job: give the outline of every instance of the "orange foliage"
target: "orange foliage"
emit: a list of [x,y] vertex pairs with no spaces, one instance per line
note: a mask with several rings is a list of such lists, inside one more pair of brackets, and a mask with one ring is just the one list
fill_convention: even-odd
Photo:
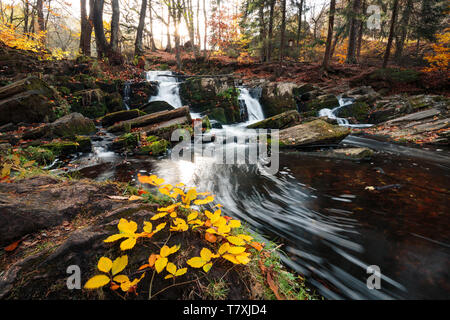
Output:
[[450,28],[446,28],[442,33],[436,35],[437,43],[432,45],[433,52],[425,55],[424,59],[427,60],[430,65],[429,67],[423,69],[423,71],[428,72],[434,72],[438,71],[448,73],[450,70]]

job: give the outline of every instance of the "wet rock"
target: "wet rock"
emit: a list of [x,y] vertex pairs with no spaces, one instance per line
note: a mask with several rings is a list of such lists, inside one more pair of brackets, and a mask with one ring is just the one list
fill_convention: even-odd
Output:
[[298,85],[294,83],[284,82],[266,82],[262,87],[262,91],[261,95],[260,102],[263,108],[264,114],[269,117],[282,113],[289,110],[296,110],[297,106],[296,102],[294,98],[294,91],[298,89]]
[[106,199],[106,195],[112,195],[118,192],[115,185],[103,185],[85,181],[62,181],[46,176],[38,176],[33,178],[18,180],[8,184],[0,183],[0,193],[1,197],[0,208],[2,219],[5,223],[0,224],[0,245],[6,245],[23,236],[70,220],[80,213],[87,213],[94,214],[110,209],[114,206],[114,202]]
[[356,102],[363,102],[370,105],[374,103],[379,97],[380,96],[372,87],[368,86],[360,86],[362,87],[357,87],[350,90],[349,90],[342,95],[343,98],[351,98]]
[[30,123],[47,122],[56,120],[60,116],[68,113],[69,107],[66,100],[61,97],[58,91],[39,78],[34,77],[30,77],[0,88],[0,124],[27,122]]
[[314,120],[314,121],[294,126],[280,131],[279,134],[280,148],[297,148],[320,145],[337,144],[347,136],[350,132],[348,128],[332,125],[322,120]]
[[76,136],[73,140],[69,140],[55,141],[48,143],[42,144],[38,147],[46,149],[51,150],[55,156],[68,156],[68,155],[80,152],[90,152],[92,148],[92,144],[89,137],[81,136]]
[[107,127],[113,125],[113,124],[118,122],[133,119],[144,115],[146,114],[138,109],[134,109],[132,110],[123,110],[116,112],[107,114],[100,119],[103,127]]
[[342,118],[353,118],[357,120],[358,122],[363,123],[367,123],[368,121],[371,108],[368,104],[368,103],[361,101],[355,101],[355,102],[351,104],[341,108],[338,110],[337,115]]
[[271,129],[282,129],[290,127],[300,123],[301,119],[300,118],[300,114],[295,110],[292,110],[282,113],[250,125],[246,128],[254,129],[258,128]]
[[234,79],[230,77],[225,77],[223,78],[216,78],[188,79],[180,84],[180,96],[183,103],[190,106],[194,112],[197,112],[208,115],[210,119],[216,120],[224,124],[239,122],[241,121],[240,107],[238,99],[239,91],[234,84]]
[[117,112],[123,110],[124,110],[124,104],[122,95],[118,92],[114,92],[109,94],[105,94],[104,99],[108,112]]
[[210,120],[211,128],[220,129],[224,128],[223,127],[221,123],[215,120]]
[[158,156],[166,153],[168,148],[169,146],[170,148],[170,144],[167,140],[154,136],[148,136],[150,137],[146,137],[145,141],[140,145],[136,152],[137,154],[141,155],[145,155]]
[[16,130],[17,130],[17,125],[16,125],[12,123],[7,123],[7,124],[0,126],[0,133],[13,131]]
[[142,106],[141,110],[148,114],[154,113],[162,111],[168,111],[176,109],[168,103],[164,101],[152,101]]
[[130,96],[129,105],[130,109],[134,109],[138,108],[138,109],[148,102],[151,97],[157,95],[158,89],[157,83],[153,82],[142,81],[140,82],[134,82],[130,84]]
[[324,108],[328,108],[331,109],[335,107],[339,106],[339,101],[335,95],[331,94],[324,94],[326,95],[321,95],[316,98],[309,101],[305,103],[304,108],[300,108],[300,112],[303,113],[316,113],[320,110]]
[[374,151],[368,148],[362,147],[356,148],[340,148],[331,150],[314,152],[309,154],[319,157],[333,158],[359,161],[360,160],[366,160],[370,159],[373,155]]

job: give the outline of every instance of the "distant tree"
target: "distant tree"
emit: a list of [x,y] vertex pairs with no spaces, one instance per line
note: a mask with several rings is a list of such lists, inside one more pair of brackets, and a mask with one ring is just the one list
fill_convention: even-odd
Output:
[[394,37],[396,20],[397,18],[398,4],[399,0],[394,0],[390,25],[390,29],[389,34],[388,41],[385,52],[383,60],[383,68],[386,68],[389,59],[392,42]]
[[144,32],[146,14],[147,8],[147,0],[141,0],[141,6],[140,11],[139,22],[138,27],[136,32],[135,47],[135,56],[140,56],[144,54],[143,43],[143,30]]
[[346,63],[352,64],[357,62],[356,55],[356,45],[358,26],[359,26],[358,21],[359,21],[358,16],[360,10],[360,6],[361,0],[352,0],[352,8],[350,14],[351,17],[349,23],[349,32],[347,52]]
[[336,2],[336,0],[330,0],[329,17],[328,26],[328,30],[326,43],[326,47],[323,60],[322,67],[323,70],[327,70],[329,62],[331,50],[332,41],[333,37],[334,21]]

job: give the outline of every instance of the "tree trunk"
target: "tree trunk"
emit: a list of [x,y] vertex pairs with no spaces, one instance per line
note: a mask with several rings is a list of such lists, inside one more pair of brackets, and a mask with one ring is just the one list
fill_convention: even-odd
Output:
[[301,47],[300,46],[301,28],[302,22],[303,6],[304,0],[301,0],[299,4],[298,5],[298,18],[297,33],[297,37],[296,41],[297,47]]
[[[360,57],[362,43],[362,39],[364,28],[364,22],[365,21],[361,20],[359,22],[358,32],[357,47],[357,52],[356,54],[358,60]],[[363,14],[365,13],[366,9],[366,2],[367,1],[363,0],[362,6],[362,10]]]
[[403,53],[404,43],[405,42],[408,30],[408,26],[411,12],[413,4],[413,0],[407,0],[405,8],[401,19],[399,22],[400,32],[400,37],[397,39],[396,37],[396,50],[394,56],[395,60],[399,60],[402,56]]
[[170,8],[168,5],[168,14],[167,31],[167,43],[166,50],[167,52],[171,52],[172,51],[171,42],[170,30],[171,16]]
[[207,41],[208,23],[207,15],[206,2],[207,1],[203,0],[203,6],[204,24],[204,56],[206,59],[207,55]]
[[81,16],[81,25],[80,46],[80,50],[81,54],[88,56],[92,55],[91,54],[91,44],[92,26],[93,8],[94,4],[94,0],[90,0],[90,11],[89,18],[87,15],[86,0],[80,0]]
[[105,36],[103,24],[103,14],[104,0],[94,0],[93,13],[93,23],[95,35],[96,44],[97,52],[97,57],[100,59],[110,55],[110,48]]
[[28,0],[25,0],[24,3],[24,33],[27,33],[28,31],[29,12],[29,4]]
[[266,47],[267,43],[266,38],[266,33],[264,17],[264,4],[260,4],[259,11],[259,20],[260,18],[259,25],[259,33],[261,44],[261,51],[260,58],[263,63],[266,59]]
[[279,56],[280,64],[281,65],[283,61],[284,53],[285,40],[286,22],[286,0],[281,0],[281,9],[282,13],[281,28],[280,48]]
[[398,8],[398,0],[394,0],[393,9],[390,28],[388,41],[385,52],[383,62],[383,68],[386,68],[389,58],[392,42],[394,36],[395,26]]
[[276,0],[271,0],[270,5],[269,21],[268,32],[268,36],[267,55],[267,61],[270,62],[271,58],[272,51],[273,35],[273,28],[274,16],[274,12],[275,4]]
[[119,27],[120,15],[119,0],[112,0],[111,4],[112,6],[111,30],[111,32],[110,45],[113,52],[118,53],[119,51]]
[[141,6],[140,13],[139,22],[136,34],[135,47],[135,56],[140,56],[144,54],[143,41],[143,34],[145,23],[146,14],[147,8],[147,0],[141,0]]
[[336,1],[334,0],[330,0],[330,6],[328,26],[328,30],[326,44],[326,48],[322,65],[322,70],[327,70],[329,62],[333,35],[334,23],[335,9]]
[[350,21],[350,26],[348,44],[348,48],[347,52],[346,63],[352,64],[357,62],[356,57],[356,41],[358,22],[359,20],[357,16],[359,14],[360,4],[360,0],[353,0],[352,9],[352,17]]
[[153,24],[152,7],[152,0],[149,0],[148,3],[149,13],[149,17],[150,23],[149,21],[150,29],[150,45],[151,51],[156,51],[156,45],[154,40],[153,29]]
[[200,13],[200,0],[197,0],[197,4],[196,19],[196,24],[197,26],[196,31],[197,35],[198,47],[201,53],[201,44],[200,27],[199,19]]
[[45,24],[43,12],[43,1],[45,0],[37,0],[36,4],[37,14],[38,23],[39,31],[45,31]]

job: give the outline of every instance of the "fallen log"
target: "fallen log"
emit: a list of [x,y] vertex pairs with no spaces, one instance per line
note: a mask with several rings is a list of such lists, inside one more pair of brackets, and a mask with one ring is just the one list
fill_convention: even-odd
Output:
[[167,121],[173,119],[183,117],[187,117],[189,123],[191,120],[189,111],[189,107],[186,106],[169,111],[162,111],[120,122],[111,126],[107,130],[110,132],[123,132],[128,131],[135,128],[139,128]]

